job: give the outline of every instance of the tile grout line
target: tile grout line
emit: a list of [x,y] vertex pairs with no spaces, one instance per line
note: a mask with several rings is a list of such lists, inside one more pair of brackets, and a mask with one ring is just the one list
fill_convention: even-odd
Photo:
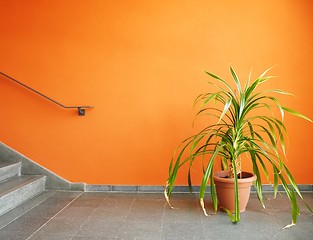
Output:
[[136,199],[135,196],[130,207],[127,214],[124,219],[123,222],[124,224],[126,221],[127,217],[128,217],[133,206]]
[[[87,220],[83,223],[85,224],[82,224],[77,232],[74,237],[79,236],[79,233],[81,230],[86,224],[90,219],[90,218],[92,215],[93,214],[96,212],[99,207],[98,205],[97,207],[95,207],[91,214],[87,217]],[[105,202],[108,197],[107,195],[101,202],[99,205],[100,205],[104,202]]]
[[[123,222],[124,225],[126,222],[126,220],[130,213],[132,208],[133,207],[136,200],[136,198],[135,196],[130,207],[127,214],[124,219]],[[117,239],[120,233],[120,232],[121,231],[117,232],[117,234],[115,238],[116,239]],[[122,229],[121,227],[120,229]]]
[[27,240],[31,239],[31,237],[37,233],[39,231],[45,226],[59,214],[64,210],[79,197],[85,192],[82,192],[70,202],[58,212],[53,216],[46,222],[41,226],[26,239]]

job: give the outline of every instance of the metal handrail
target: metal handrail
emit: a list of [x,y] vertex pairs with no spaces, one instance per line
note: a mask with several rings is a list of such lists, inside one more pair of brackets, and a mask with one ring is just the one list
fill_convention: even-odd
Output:
[[8,75],[2,72],[0,72],[1,75],[7,78],[24,87],[47,99],[48,100],[62,107],[63,108],[69,109],[72,108],[77,108],[79,117],[80,116],[85,116],[85,109],[90,109],[95,107],[93,106],[67,106],[60,103],[55,100],[54,100],[47,96],[32,88],[19,81]]

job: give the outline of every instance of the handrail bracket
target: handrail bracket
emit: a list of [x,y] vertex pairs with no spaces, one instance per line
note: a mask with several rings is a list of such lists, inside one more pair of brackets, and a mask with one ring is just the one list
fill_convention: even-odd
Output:
[[78,112],[78,115],[81,116],[85,116],[85,108],[79,107],[77,108]]

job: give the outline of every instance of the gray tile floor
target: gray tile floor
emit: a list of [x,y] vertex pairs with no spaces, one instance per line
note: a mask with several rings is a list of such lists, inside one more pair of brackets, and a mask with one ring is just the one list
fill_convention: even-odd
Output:
[[[313,215],[300,203],[301,214],[297,225],[289,229],[281,229],[290,222],[290,205],[285,195],[280,195],[274,200],[271,193],[266,193],[266,202],[267,208],[263,210],[254,193],[252,193],[246,212],[241,215],[241,223],[232,224],[225,213],[221,212],[205,217],[202,213],[197,200],[197,195],[173,193],[172,198],[172,204],[177,208],[173,210],[166,205],[162,194],[158,193],[91,193],[46,191],[15,209],[0,217],[0,240],[35,240],[39,239],[50,240],[87,240],[121,239],[153,240],[170,239],[174,240],[191,239],[242,239],[281,239],[285,240],[308,239],[313,239]],[[304,193],[305,200],[313,207],[313,193]],[[208,212],[213,211],[208,197],[206,203]]]

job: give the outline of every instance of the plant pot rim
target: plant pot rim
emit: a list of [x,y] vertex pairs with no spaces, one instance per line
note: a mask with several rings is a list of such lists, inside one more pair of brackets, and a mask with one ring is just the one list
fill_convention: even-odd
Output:
[[[215,182],[216,181],[227,183],[233,183],[235,179],[225,178],[229,173],[231,171],[217,171],[216,173],[215,171],[213,177]],[[255,181],[257,178],[255,174],[253,173],[242,171],[242,173],[244,177],[240,179],[238,177],[238,183],[247,183]]]

